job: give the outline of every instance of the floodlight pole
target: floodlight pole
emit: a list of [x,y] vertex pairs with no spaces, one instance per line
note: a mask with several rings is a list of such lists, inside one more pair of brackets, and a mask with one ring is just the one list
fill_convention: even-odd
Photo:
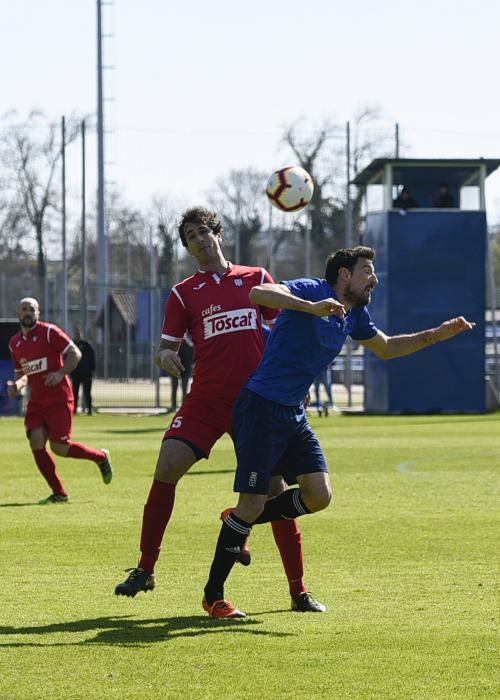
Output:
[[[350,124],[348,120],[346,123],[346,199],[345,222],[345,241],[347,249],[352,247],[353,234],[352,209],[351,205],[350,188],[351,149],[350,142]],[[350,339],[347,337],[344,372],[344,381],[347,393],[348,401],[348,407],[352,408],[352,347]]]
[[62,115],[61,124],[61,149],[62,171],[61,175],[62,179],[62,279],[62,325],[65,331],[68,332],[68,299],[67,276],[67,261],[66,238],[66,136],[65,117]]
[[86,127],[85,120],[82,120],[81,125],[82,163],[81,205],[81,249],[82,261],[81,272],[80,295],[80,310],[82,333],[85,339],[88,333],[87,304],[86,286],[87,284],[87,252],[86,229],[86,135]]
[[154,360],[154,352],[157,335],[159,318],[158,287],[157,264],[157,248],[153,236],[153,229],[150,225],[149,230],[150,268],[150,343],[150,377],[155,386],[155,407],[158,411],[160,407],[160,372]]
[[97,0],[97,106],[98,188],[97,196],[98,202],[97,237],[98,307],[102,309],[103,327],[103,358],[104,364],[103,369],[104,377],[107,378],[109,371],[109,331],[108,308],[108,245],[105,227],[105,184],[104,161],[104,124],[103,91],[102,30],[102,0]]

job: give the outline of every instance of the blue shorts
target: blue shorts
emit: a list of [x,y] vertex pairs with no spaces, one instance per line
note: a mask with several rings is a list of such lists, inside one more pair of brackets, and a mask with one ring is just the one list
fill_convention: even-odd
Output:
[[308,421],[302,404],[298,406],[285,406],[265,398],[245,388],[235,403],[233,411],[233,437],[236,451],[237,463],[234,490],[240,493],[250,493],[268,495],[270,479],[276,472],[282,474],[288,484],[296,483],[296,476],[309,473],[328,472],[326,461],[319,442]]

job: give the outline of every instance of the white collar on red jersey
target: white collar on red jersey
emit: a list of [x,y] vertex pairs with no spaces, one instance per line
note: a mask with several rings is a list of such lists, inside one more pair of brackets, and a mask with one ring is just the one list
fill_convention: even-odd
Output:
[[229,261],[227,261],[227,267],[225,271],[221,274],[211,271],[198,269],[198,273],[203,274],[211,274],[213,278],[216,282],[218,282],[230,272],[232,268],[232,263]]

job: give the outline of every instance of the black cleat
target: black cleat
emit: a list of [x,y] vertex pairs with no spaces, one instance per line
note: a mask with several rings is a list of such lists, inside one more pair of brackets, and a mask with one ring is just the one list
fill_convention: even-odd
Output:
[[326,606],[319,602],[314,599],[312,595],[308,592],[303,592],[296,597],[292,597],[291,608],[292,611],[303,612],[326,612],[327,610]]
[[99,463],[98,466],[102,476],[103,481],[106,485],[110,483],[113,477],[113,471],[109,451],[105,449],[101,450],[105,453],[105,458],[103,462]]
[[140,568],[134,568],[125,570],[131,572],[125,581],[119,584],[115,588],[115,594],[130,597],[135,597],[136,594],[141,591],[147,592],[153,590],[155,586],[155,579],[154,574],[150,574]]
[[53,493],[46,498],[39,501],[37,505],[46,505],[68,503],[69,501],[69,496]]

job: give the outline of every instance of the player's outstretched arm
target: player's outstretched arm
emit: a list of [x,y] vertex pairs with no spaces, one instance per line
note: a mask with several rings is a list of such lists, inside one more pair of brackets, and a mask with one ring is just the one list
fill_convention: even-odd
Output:
[[319,316],[324,316],[337,315],[343,318],[345,314],[345,307],[339,302],[332,298],[324,299],[316,302],[312,302],[293,295],[286,285],[278,284],[265,283],[252,288],[249,295],[250,301],[254,304],[264,306],[271,308],[285,309],[299,311]]
[[461,316],[443,322],[438,328],[438,340],[441,341],[449,339],[465,331],[473,330],[476,326],[475,322],[470,322]]
[[448,340],[463,332],[472,330],[476,324],[468,321],[461,316],[446,321],[436,328],[425,330],[411,334],[406,334],[394,336],[388,336],[379,330],[376,336],[368,340],[360,341],[362,345],[382,359],[391,359],[415,353],[435,343]]

